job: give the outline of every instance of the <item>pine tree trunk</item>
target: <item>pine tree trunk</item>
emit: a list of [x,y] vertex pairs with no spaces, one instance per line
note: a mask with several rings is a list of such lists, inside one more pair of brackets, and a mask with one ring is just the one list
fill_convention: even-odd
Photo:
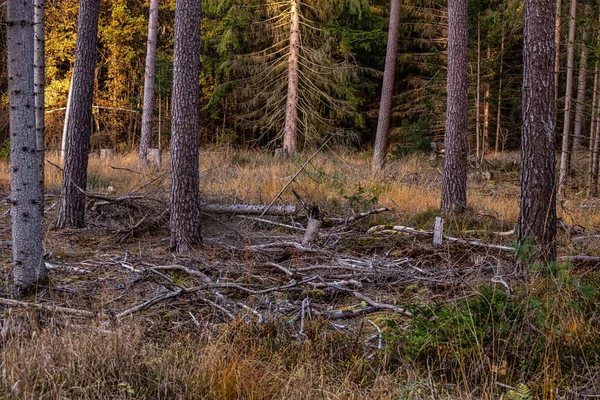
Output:
[[482,158],[481,151],[481,145],[482,147],[481,138],[480,115],[480,102],[481,80],[481,39],[480,18],[478,14],[477,25],[477,66],[476,89],[475,109],[476,117],[475,131],[476,135],[476,162],[479,167]]
[[86,189],[87,177],[88,155],[89,151],[92,119],[92,107],[96,58],[97,51],[96,49],[99,11],[99,0],[80,0],[75,61],[72,82],[72,99],[67,128],[67,142],[65,163],[61,193],[62,198],[57,221],[57,228],[79,228],[84,226],[85,194],[81,192]]
[[599,139],[596,129],[596,126],[598,122],[598,108],[599,92],[600,68],[598,62],[596,62],[594,77],[593,99],[592,104],[592,112],[590,128],[589,158],[588,179],[588,196],[595,196],[597,189],[598,156],[597,152],[598,148],[597,143]]
[[463,211],[466,207],[467,159],[468,148],[466,139],[467,125],[468,91],[468,43],[467,0],[449,0],[448,7],[448,69],[446,135],[446,150],[442,188],[441,210],[442,214],[447,215]]
[[171,176],[170,201],[170,216],[171,248],[178,252],[185,252],[200,241],[199,176],[199,94],[200,54],[201,49],[200,38],[201,2],[197,0],[176,0],[173,75],[172,106]]
[[[480,164],[482,164],[484,160],[486,152],[488,149],[489,125],[489,121],[490,89],[490,84],[486,83],[485,87],[484,98],[484,104],[483,127],[482,144],[481,153],[481,157]],[[487,54],[486,56],[489,61],[491,54],[491,49],[489,44],[487,48]]]
[[384,166],[388,143],[388,138],[391,120],[391,111],[395,77],[397,53],[400,22],[401,0],[392,0],[390,14],[388,38],[384,75],[376,136],[374,148],[373,165],[373,173],[377,173],[381,171]]
[[563,132],[562,145],[558,192],[558,196],[563,198],[567,181],[570,151],[569,142],[572,103],[573,80],[574,58],[574,45],[576,22],[576,12],[577,0],[571,0],[571,4],[569,18],[569,35],[568,48],[567,71],[567,78],[565,98],[565,106]]
[[142,167],[146,162],[148,149],[152,147],[152,132],[153,120],[154,98],[155,76],[156,52],[158,32],[159,0],[151,0],[150,5],[148,31],[147,48],[145,68],[144,97],[142,120],[142,128],[139,148],[138,163]]
[[[586,45],[587,35],[585,27],[583,30],[581,48],[579,70],[578,83],[577,100],[575,116],[575,121],[572,154],[576,154],[581,148],[581,140],[582,136],[585,101],[587,67],[588,49]],[[586,11],[589,11],[589,7],[586,6]]]
[[38,161],[38,184],[40,188],[40,208],[43,218],[44,200],[44,178],[45,156],[45,123],[44,119],[45,103],[45,7],[44,0],[34,0],[34,85],[35,99],[36,121],[36,141]]
[[555,103],[555,108],[554,125],[556,128],[557,124],[559,91],[560,60],[561,31],[562,25],[561,23],[562,19],[562,0],[556,0],[555,34],[555,47],[556,49],[554,70],[555,78],[555,95],[554,99]]
[[501,45],[500,56],[500,62],[499,83],[497,105],[497,114],[496,127],[495,148],[495,152],[498,153],[499,151],[499,144],[501,129],[501,105],[502,99],[503,77],[503,69],[504,53],[505,35],[503,26],[502,31]]
[[556,260],[556,202],[554,136],[554,88],[552,84],[554,77],[555,45],[554,39],[555,13],[554,0],[525,0],[523,98],[523,120],[521,162],[521,193],[519,223],[519,243],[528,242],[538,250],[537,254],[532,254],[535,258],[547,262]]
[[19,295],[46,278],[46,271],[42,256],[41,214],[40,209],[40,192],[38,183],[38,164],[36,134],[36,117],[34,87],[34,42],[33,3],[29,0],[8,0],[6,4],[7,26],[8,75],[10,135],[10,195],[12,230],[13,270],[14,291]]
[[299,55],[301,44],[300,19],[299,12],[299,0],[291,0],[290,23],[290,45],[288,63],[288,83],[287,96],[286,113],[284,131],[284,142],[283,146],[284,150],[287,154],[294,154],[297,150],[297,130],[298,112],[299,90]]

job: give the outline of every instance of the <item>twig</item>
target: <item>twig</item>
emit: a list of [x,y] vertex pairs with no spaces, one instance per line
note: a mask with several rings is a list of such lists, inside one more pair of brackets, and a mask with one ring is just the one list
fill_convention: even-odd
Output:
[[199,277],[206,283],[212,283],[212,279],[205,274],[201,272],[194,269],[179,265],[174,265],[158,266],[145,262],[140,263],[144,265],[150,267],[150,269],[157,271],[166,270],[179,270],[191,275]]
[[110,168],[117,170],[123,170],[138,174],[142,174],[141,172],[127,168],[123,167],[121,167],[110,165]]
[[57,306],[53,304],[51,305],[32,303],[26,302],[3,298],[0,298],[0,304],[3,304],[9,306],[40,309],[51,312],[57,312],[79,316],[90,318],[97,317],[99,314],[89,311],[69,308]]
[[382,309],[390,310],[410,318],[414,317],[412,313],[402,308],[389,304],[375,302],[375,301],[362,294],[359,292],[353,292],[353,295],[357,298],[365,302],[371,306],[381,310]]
[[378,345],[377,349],[380,350],[382,349],[383,345],[382,332],[378,325],[376,324],[372,321],[368,319],[367,320],[368,322],[375,327],[378,333]]
[[297,230],[305,232],[304,228],[294,226],[277,222],[262,218],[246,216],[240,215],[239,217],[241,218],[250,220],[263,223],[269,224],[289,229]]
[[115,316],[117,320],[121,319],[129,315],[143,310],[159,302],[164,301],[177,296],[178,296],[185,291],[181,289],[176,290],[171,292],[164,293],[153,298],[143,303],[125,310]]
[[219,310],[223,313],[231,320],[235,320],[236,317],[228,310],[222,306],[208,299],[203,297],[198,297],[200,298],[198,299],[214,308],[218,309]]

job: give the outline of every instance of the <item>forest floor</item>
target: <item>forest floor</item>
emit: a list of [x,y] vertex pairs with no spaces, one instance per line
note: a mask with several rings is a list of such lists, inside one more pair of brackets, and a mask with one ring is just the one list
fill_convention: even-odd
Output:
[[[576,163],[569,197],[560,204],[560,256],[587,255],[591,259],[560,262],[549,267],[530,266],[528,280],[515,275],[517,259],[526,260],[529,248],[513,249],[518,211],[518,154],[490,156],[481,169],[471,168],[469,180],[469,210],[465,215],[445,221],[446,241],[434,247],[431,236],[440,198],[442,157],[422,155],[390,162],[383,176],[374,179],[369,172],[369,154],[329,149],[305,164],[311,153],[284,160],[276,159],[269,153],[218,148],[201,152],[201,191],[203,204],[255,204],[296,205],[300,211],[293,216],[246,216],[203,211],[202,218],[203,244],[187,255],[175,255],[168,248],[168,170],[137,172],[134,154],[102,161],[93,156],[89,162],[87,228],[75,230],[53,228],[59,201],[60,173],[57,160],[51,157],[46,172],[47,187],[44,242],[50,282],[20,304],[10,303],[10,246],[0,243],[0,302],[5,311],[0,318],[0,398],[165,399],[175,398],[238,399],[323,399],[586,398],[600,393],[600,273],[595,257],[600,256],[600,203],[579,190],[586,166]],[[310,205],[318,205],[324,216],[324,227],[310,244],[301,245],[308,217],[291,189]],[[9,205],[0,206],[0,242],[10,241]],[[7,165],[0,165],[0,190],[8,193]],[[300,170],[289,187],[277,196]]]

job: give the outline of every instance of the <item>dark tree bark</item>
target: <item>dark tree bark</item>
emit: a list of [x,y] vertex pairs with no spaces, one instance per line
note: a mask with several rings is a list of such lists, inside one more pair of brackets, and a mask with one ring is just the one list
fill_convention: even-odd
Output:
[[197,0],[177,0],[175,18],[174,58],[173,75],[172,110],[171,173],[170,219],[171,241],[171,248],[179,252],[185,252],[200,241],[199,190],[199,105],[200,41],[201,2]]
[[80,228],[84,226],[85,196],[81,191],[86,189],[88,160],[91,130],[93,90],[94,86],[94,74],[96,63],[96,53],[99,7],[99,0],[81,0],[79,7],[75,61],[72,80],[71,94],[72,98],[70,106],[67,130],[67,141],[65,163],[61,193],[62,199],[57,222],[58,227]]
[[519,243],[529,241],[538,250],[534,257],[547,263],[556,259],[556,195],[554,137],[554,71],[555,49],[554,33],[555,13],[554,0],[525,0],[524,42],[523,119],[521,161],[521,193],[519,223]]
[[45,0],[34,0],[34,82],[36,119],[36,143],[38,159],[38,184],[40,188],[40,208],[43,218],[44,198],[44,185],[45,147],[45,122],[44,118],[45,104]]
[[147,47],[145,67],[144,97],[142,120],[142,126],[138,160],[141,167],[146,163],[148,150],[152,145],[152,132],[153,120],[154,98],[155,76],[156,51],[158,32],[159,0],[151,0],[150,4]]
[[9,117],[10,131],[10,199],[11,207],[13,263],[13,279],[15,293],[20,294],[46,278],[46,271],[42,256],[41,216],[40,207],[40,192],[38,182],[38,165],[36,135],[36,122],[34,90],[34,44],[33,3],[29,0],[10,0],[6,3],[7,9],[8,92],[10,113]]
[[372,165],[373,173],[377,173],[381,171],[384,165],[388,144],[388,139],[390,124],[390,117],[394,87],[398,41],[400,21],[401,0],[392,0],[390,14],[388,38],[384,75],[376,136],[374,147],[373,166]]
[[467,203],[466,189],[467,177],[467,153],[468,149],[466,137],[467,126],[468,76],[468,66],[467,62],[468,46],[467,6],[467,0],[449,0],[448,7],[448,72],[446,134],[446,152],[442,188],[441,213],[447,215],[463,211]]

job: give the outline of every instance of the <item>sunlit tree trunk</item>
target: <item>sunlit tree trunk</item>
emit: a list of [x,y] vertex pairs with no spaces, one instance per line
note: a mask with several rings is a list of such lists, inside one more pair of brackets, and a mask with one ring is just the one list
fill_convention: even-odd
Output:
[[383,72],[383,84],[381,87],[381,101],[379,104],[379,118],[377,121],[377,133],[375,137],[375,145],[373,155],[373,174],[381,171],[385,162],[385,156],[387,152],[391,118],[390,114],[392,109],[392,99],[394,92],[394,80],[396,73],[396,58],[398,54],[398,35],[400,32],[400,7],[403,0],[392,0],[392,6],[390,10],[390,24],[388,34],[388,38],[387,49],[385,55],[385,69]]
[[[490,84],[486,82],[484,95],[483,128],[482,140],[481,157],[480,164],[482,164],[486,153],[488,149],[489,126],[490,90]],[[490,60],[491,50],[488,43],[487,52],[487,59]]]
[[62,133],[60,153],[60,160],[64,163],[66,155],[67,141],[68,127],[70,108],[71,110],[72,97],[73,89],[72,91],[73,85],[73,74],[70,80],[69,91],[68,91],[66,107]]
[[38,161],[38,184],[40,188],[40,208],[43,218],[44,198],[44,181],[45,147],[45,123],[44,119],[45,103],[45,9],[44,0],[34,0],[34,85],[35,99],[36,121],[36,141]]
[[559,180],[558,193],[559,197],[564,196],[568,172],[570,149],[569,145],[570,139],[570,127],[572,108],[573,75],[574,63],[574,46],[576,22],[576,14],[577,0],[571,0],[571,4],[569,16],[569,37],[568,41],[567,76],[565,99],[565,106],[563,132]]
[[171,248],[178,252],[185,252],[200,241],[199,178],[199,98],[200,54],[201,50],[200,39],[201,4],[200,0],[176,0],[173,75],[172,108],[171,171],[170,204],[170,218]]
[[391,113],[397,55],[400,20],[401,0],[393,0],[391,4],[388,38],[384,75],[376,136],[374,148],[373,165],[373,173],[380,172],[384,165],[388,144],[388,138],[391,120]]
[[70,108],[67,129],[67,141],[65,163],[61,193],[62,198],[57,221],[57,227],[62,228],[68,227],[77,228],[84,226],[85,206],[85,194],[81,192],[86,189],[87,179],[87,171],[92,119],[92,106],[96,57],[96,49],[99,11],[99,0],[80,0],[79,10],[75,60],[72,81],[72,100]]
[[297,134],[299,90],[299,55],[301,43],[300,18],[299,13],[299,0],[292,0],[290,15],[290,44],[288,60],[288,84],[286,110],[284,133],[284,151],[288,154],[294,154],[297,150]]
[[[587,32],[584,27],[582,38],[580,58],[579,69],[578,84],[577,99],[575,117],[574,133],[572,151],[574,155],[580,150],[583,127],[584,112],[585,104],[586,81],[587,75],[587,67],[588,49],[586,44],[587,36]],[[585,7],[586,11],[590,11],[588,7]]]
[[156,53],[158,30],[159,4],[159,0],[151,0],[150,5],[148,30],[147,49],[145,67],[144,96],[141,137],[140,140],[138,160],[140,165],[145,164],[148,150],[152,145],[152,131],[153,121],[154,99],[155,75]]
[[34,87],[34,42],[33,3],[29,0],[8,0],[6,4],[7,22],[8,80],[10,139],[10,195],[12,230],[13,270],[14,291],[19,295],[46,278],[46,271],[42,256],[41,216],[40,207],[40,189],[38,184],[38,164],[36,134],[36,117]]
[[441,213],[447,215],[461,212],[466,208],[467,198],[466,194],[467,172],[467,142],[466,138],[467,124],[468,92],[468,43],[467,0],[448,0],[448,74],[447,97],[446,136],[446,152],[442,188]]
[[521,158],[521,192],[519,222],[519,240],[521,244],[528,242],[537,249],[537,254],[528,254],[539,260],[546,262],[556,260],[556,205],[554,127],[554,86],[555,34],[554,29],[555,15],[554,0],[525,0],[524,47],[523,103],[522,112],[523,118]]

